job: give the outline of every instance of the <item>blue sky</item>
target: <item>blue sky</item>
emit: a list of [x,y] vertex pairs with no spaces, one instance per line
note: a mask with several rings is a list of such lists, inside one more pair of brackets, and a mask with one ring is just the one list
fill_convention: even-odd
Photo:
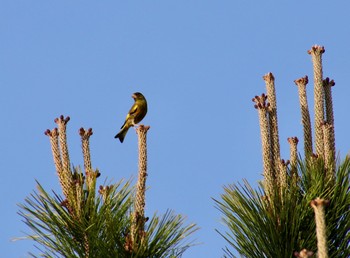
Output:
[[290,3],[267,1],[42,1],[2,0],[0,4],[0,81],[1,125],[0,129],[1,213],[0,250],[5,257],[27,257],[26,252],[34,250],[31,241],[10,242],[13,237],[22,236],[27,229],[17,214],[19,204],[35,189],[35,178],[47,189],[60,190],[52,160],[49,140],[44,131],[55,127],[54,119],[61,114],[72,117],[67,127],[71,160],[74,165],[83,165],[78,132],[79,127],[93,128],[94,134],[91,139],[92,163],[101,170],[100,185],[107,178],[115,182],[135,176],[137,171],[137,145],[135,132],[131,129],[123,144],[113,138],[122,124],[126,114],[132,104],[131,93],[141,91],[148,99],[149,111],[142,123],[151,126],[148,135],[148,185],[146,214],[150,216],[155,212],[162,214],[169,208],[188,217],[186,221],[197,223],[201,229],[192,237],[202,244],[188,250],[184,258],[209,257],[221,257],[226,243],[214,230],[225,230],[220,221],[220,214],[211,198],[219,198],[224,186],[246,178],[254,186],[260,178],[262,169],[260,137],[257,113],[251,101],[252,97],[265,91],[263,75],[269,72],[275,74],[282,158],[289,159],[287,137],[296,136],[302,139],[302,132],[297,90],[293,80],[309,74],[310,81],[308,89],[309,105],[313,107],[311,58],[306,52],[314,44],[325,45],[324,64],[324,76],[335,80],[336,85],[333,89],[337,149],[342,157],[348,152],[348,121],[346,115],[350,91],[348,84],[350,61],[349,3],[341,4],[322,4],[318,1],[294,1]]

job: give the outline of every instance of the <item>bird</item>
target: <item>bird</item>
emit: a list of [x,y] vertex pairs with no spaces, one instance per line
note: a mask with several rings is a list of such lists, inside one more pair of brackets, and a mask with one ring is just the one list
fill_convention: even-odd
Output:
[[147,103],[146,99],[143,95],[143,94],[139,92],[136,92],[131,95],[135,102],[129,111],[127,115],[124,123],[121,128],[120,132],[113,138],[118,138],[122,144],[123,142],[125,137],[130,127],[132,127],[140,122],[145,116],[147,112]]

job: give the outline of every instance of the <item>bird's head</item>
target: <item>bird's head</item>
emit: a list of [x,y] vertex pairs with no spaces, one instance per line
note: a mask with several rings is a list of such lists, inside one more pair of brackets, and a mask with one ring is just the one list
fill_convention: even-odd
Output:
[[144,97],[140,92],[137,92],[133,93],[132,97],[134,100],[139,99],[144,99]]

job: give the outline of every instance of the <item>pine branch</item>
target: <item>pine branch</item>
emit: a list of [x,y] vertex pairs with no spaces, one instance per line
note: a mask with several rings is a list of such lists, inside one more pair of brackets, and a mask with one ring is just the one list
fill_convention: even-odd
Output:
[[[263,78],[266,84],[267,95],[269,103],[268,110],[269,132],[270,143],[269,143],[271,150],[271,158],[274,174],[277,180],[280,181],[279,168],[280,160],[281,159],[280,154],[280,148],[278,128],[277,105],[275,85],[275,79],[272,73],[269,73],[265,75],[264,74]],[[282,183],[278,182],[279,186]]]
[[262,145],[263,166],[264,180],[264,188],[268,197],[271,198],[274,186],[275,175],[273,170],[271,157],[270,138],[268,122],[267,114],[267,110],[269,106],[269,103],[266,103],[267,97],[264,93],[260,96],[256,96],[251,100],[256,103],[254,106],[258,111],[259,115],[260,129]]
[[306,90],[306,86],[308,82],[308,76],[305,76],[305,77],[298,79],[294,81],[298,88],[300,107],[302,119],[303,128],[304,142],[304,149],[305,159],[309,159],[311,156],[313,152],[312,139],[312,135],[311,122],[308,104]]
[[314,74],[314,100],[315,122],[315,138],[316,154],[320,157],[324,158],[323,134],[321,125],[324,120],[324,99],[323,80],[322,57],[322,55],[325,51],[324,47],[315,45],[308,52],[312,57],[313,66]]
[[316,225],[316,229],[318,244],[318,257],[321,258],[328,258],[327,238],[326,233],[325,211],[325,206],[328,205],[329,201],[323,199],[317,198],[316,199],[311,201],[311,206],[314,210],[315,214]]

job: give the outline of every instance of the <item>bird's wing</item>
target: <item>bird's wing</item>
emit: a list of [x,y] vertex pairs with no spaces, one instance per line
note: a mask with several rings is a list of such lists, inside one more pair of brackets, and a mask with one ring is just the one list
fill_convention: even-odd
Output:
[[134,117],[138,110],[138,105],[134,104],[129,111],[127,115],[124,123],[122,127],[121,127],[122,129],[127,122],[132,122],[128,120],[132,117]]
[[136,113],[138,109],[138,105],[135,103],[131,108],[129,111],[128,116],[132,115]]

